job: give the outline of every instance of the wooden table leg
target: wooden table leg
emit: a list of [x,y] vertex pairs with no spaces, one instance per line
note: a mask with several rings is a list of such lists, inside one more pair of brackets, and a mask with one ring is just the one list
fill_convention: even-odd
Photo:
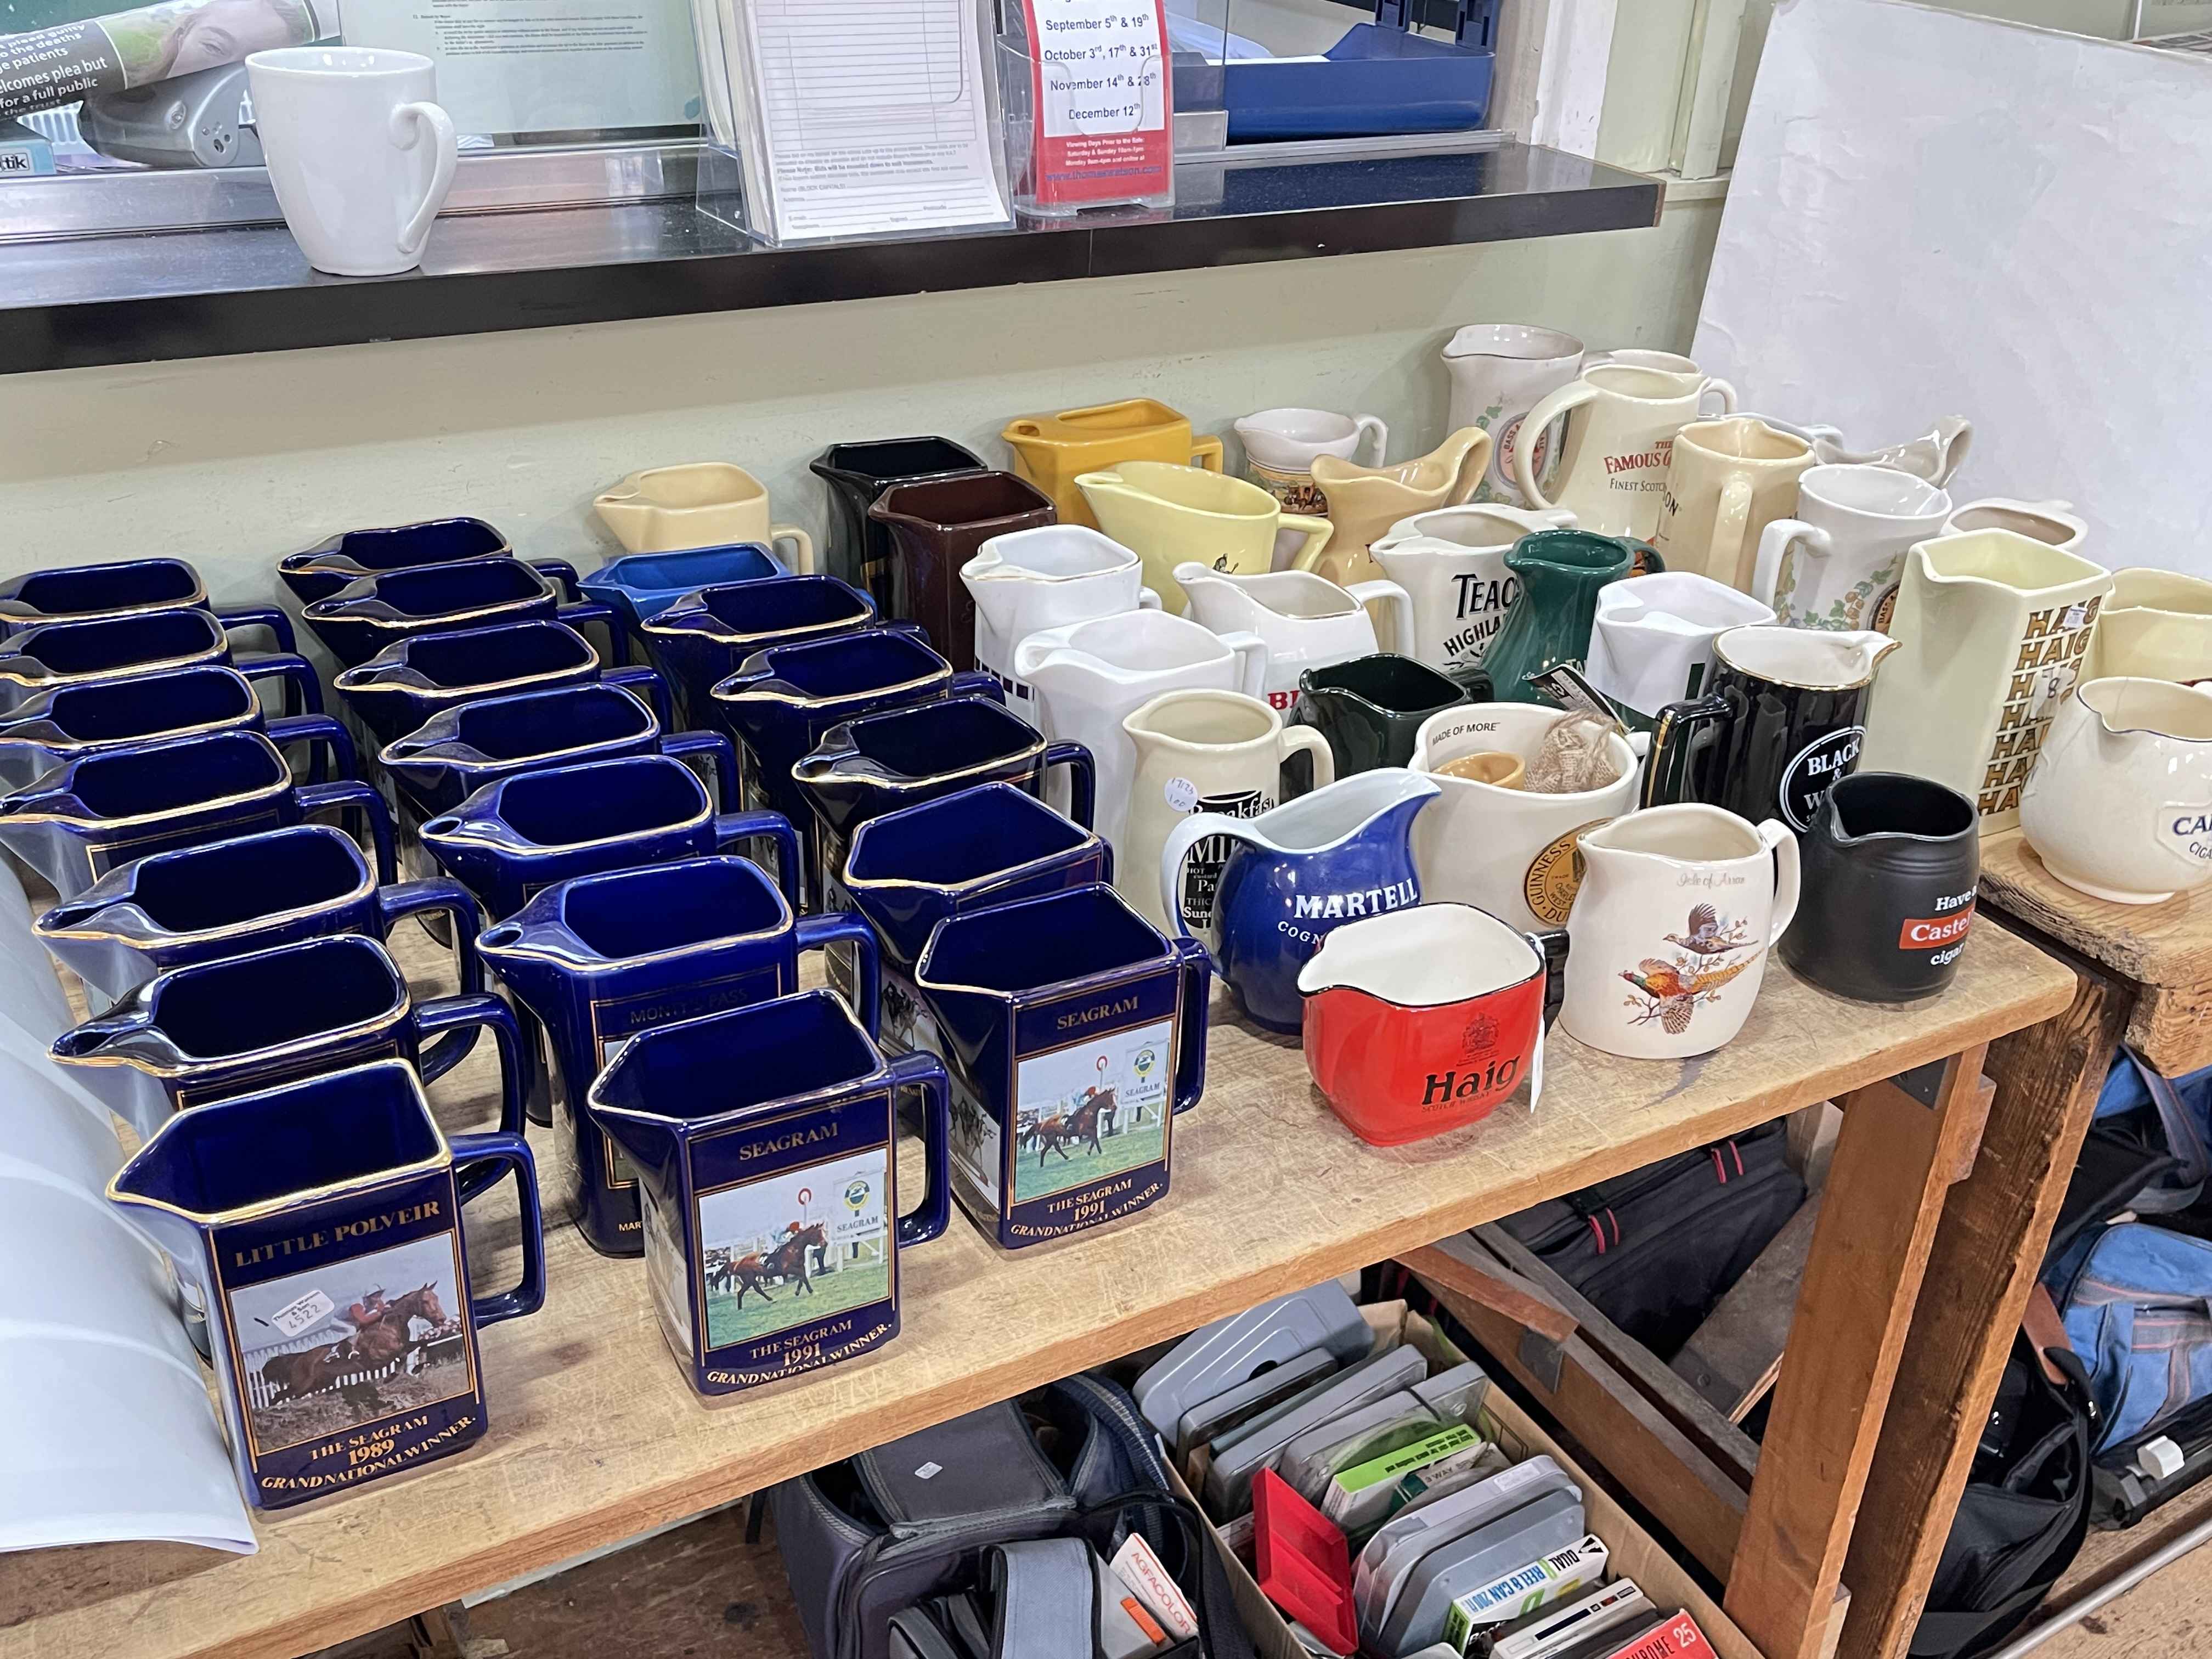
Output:
[[2130,988],[2108,980],[2048,941],[2039,940],[2082,974],[2075,1002],[2061,1017],[1993,1042],[1986,1067],[1998,1084],[1992,1115],[1971,1176],[1950,1192],[1896,1382],[1895,1398],[1869,1477],[1844,1571],[1854,1599],[1839,1651],[1845,1659],[1899,1659],[1906,1652],[1970,1469],[1972,1457],[2088,1125],[2106,1067],[2134,1001]]
[[1784,1361],[1724,1600],[1726,1612],[1770,1659],[1815,1659],[1824,1647],[1851,1531],[1948,1187],[1959,1176],[1980,1129],[1982,1047],[1848,1096],[1792,1329],[1796,1339]]

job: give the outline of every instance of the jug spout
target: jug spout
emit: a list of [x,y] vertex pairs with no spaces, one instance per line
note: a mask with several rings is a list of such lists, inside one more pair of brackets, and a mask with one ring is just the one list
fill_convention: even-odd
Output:
[[581,954],[582,945],[567,928],[508,919],[483,931],[477,945],[483,961],[495,969],[501,981],[548,1025],[558,1025],[564,990],[578,972],[572,960],[563,960],[562,945],[570,957]]
[[1862,630],[1826,632],[1825,637],[1834,642],[1841,659],[1840,667],[1850,676],[1845,684],[1860,684],[1871,680],[1882,660],[1902,642],[1884,633]]

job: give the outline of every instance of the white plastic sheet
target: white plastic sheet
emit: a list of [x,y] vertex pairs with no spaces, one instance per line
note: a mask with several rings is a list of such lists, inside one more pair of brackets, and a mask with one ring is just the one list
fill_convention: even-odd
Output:
[[1775,13],[1732,180],[1696,341],[1698,362],[1741,388],[1747,405],[1791,420],[1834,422],[1858,447],[1891,442],[1924,431],[1939,414],[1964,413],[1976,422],[1975,447],[1952,495],[2071,499],[2093,527],[2085,552],[2107,566],[2154,565],[2212,577],[2212,501],[2204,457],[2212,427],[2200,371],[2212,358],[2206,272],[2212,270],[2212,67],[2203,60],[1885,0],[1782,0]]

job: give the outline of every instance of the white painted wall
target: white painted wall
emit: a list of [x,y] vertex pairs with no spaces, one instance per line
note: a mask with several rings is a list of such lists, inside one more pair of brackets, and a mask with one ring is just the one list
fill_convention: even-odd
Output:
[[272,561],[333,531],[464,512],[489,518],[528,553],[595,561],[613,549],[588,509],[592,495],[635,467],[704,459],[736,459],[769,483],[777,515],[823,532],[823,492],[805,463],[832,441],[939,432],[1002,459],[997,432],[1011,416],[1142,393],[1166,399],[1212,432],[1258,407],[1297,403],[1377,413],[1392,426],[1394,456],[1421,453],[1441,438],[1448,392],[1437,353],[1456,325],[1476,320],[1536,320],[1577,331],[1592,344],[1687,348],[1721,205],[1708,198],[1668,210],[1658,228],[1568,238],[588,327],[0,378],[0,572],[155,550],[192,560],[218,599],[244,603],[273,595]]

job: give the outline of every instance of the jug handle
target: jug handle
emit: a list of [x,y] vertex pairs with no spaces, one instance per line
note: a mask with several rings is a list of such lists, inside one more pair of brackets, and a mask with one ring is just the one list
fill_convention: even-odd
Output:
[[769,528],[769,537],[772,545],[789,542],[793,545],[792,574],[805,575],[816,573],[815,549],[811,536],[801,527],[787,524],[772,524]]
[[1324,734],[1318,728],[1301,724],[1285,724],[1280,727],[1278,751],[1278,768],[1286,765],[1291,756],[1303,750],[1310,757],[1311,781],[1309,792],[1325,787],[1334,781],[1334,754]]
[[856,912],[836,911],[799,917],[794,928],[796,950],[824,949],[832,943],[853,944],[859,970],[858,1007],[855,1011],[871,1042],[878,1040],[880,1009],[880,946],[871,923]]
[[[414,1031],[423,1050],[420,1071],[425,1085],[445,1074],[467,1051],[467,1044],[440,1044],[432,1039],[467,1028],[489,1028],[498,1051],[501,1077],[501,1130],[520,1136],[525,1124],[524,1099],[530,1082],[529,1059],[532,1051],[525,1048],[514,1012],[501,996],[480,992],[426,1000],[416,1005],[411,1018]],[[465,1178],[464,1197],[478,1188]]]
[[[1735,414],[1739,402],[1737,392],[1731,383],[1717,376],[1706,376],[1701,383],[1698,396],[1698,418],[1718,418]],[[1708,395],[1719,397],[1720,407],[1717,416],[1705,416],[1703,413],[1704,401]]]
[[1096,786],[1095,760],[1086,745],[1070,740],[1049,743],[1044,751],[1039,773],[1056,764],[1066,764],[1070,768],[1071,816],[1073,821],[1085,830],[1094,828]]
[[1382,649],[1409,656],[1413,655],[1414,634],[1412,603],[1407,591],[1394,581],[1378,579],[1348,585],[1346,591],[1364,607],[1380,605],[1389,612],[1391,642]]
[[1366,465],[1378,468],[1383,465],[1387,452],[1389,435],[1387,425],[1378,417],[1370,415],[1359,415],[1353,417],[1356,429],[1355,454],[1358,453],[1358,446],[1372,441],[1372,459]]
[[[1691,792],[1691,768],[1696,754],[1724,734],[1735,718],[1732,707],[1724,697],[1717,695],[1696,700],[1669,704],[1661,709],[1656,722],[1638,808],[1680,803],[1694,799]],[[1706,736],[1707,727],[1721,728]]]
[[949,1154],[949,1076],[941,1060],[933,1054],[919,1050],[897,1056],[888,1063],[895,1096],[891,1122],[896,1126],[896,1091],[908,1087],[921,1093],[921,1133],[926,1157],[926,1190],[919,1206],[896,1218],[898,1246],[905,1248],[933,1241],[947,1231],[950,1217]]
[[1178,1115],[1194,1106],[1202,1095],[1206,1081],[1212,968],[1211,955],[1203,942],[1185,934],[1172,942],[1180,960],[1184,1021],[1181,1036],[1183,1047],[1178,1059],[1173,1111]]
[[1164,608],[1160,595],[1150,586],[1142,586],[1139,590],[1138,599],[1138,610],[1160,611]]
[[1220,813],[1200,812],[1188,815],[1174,826],[1163,846],[1159,874],[1162,908],[1177,937],[1195,939],[1184,918],[1177,895],[1185,861],[1199,842],[1211,836],[1224,835],[1243,840],[1245,821]]
[[1194,437],[1190,455],[1190,465],[1218,473],[1224,469],[1224,444],[1217,434]]
[[294,653],[234,653],[233,664],[249,682],[273,677],[283,681],[286,688],[285,708],[291,713],[295,697],[301,711],[320,714],[324,708],[319,681],[313,668],[305,659]]
[[1965,463],[1972,442],[1973,428],[1971,420],[1960,416],[1947,416],[1937,418],[1932,435],[1936,439],[1938,455],[1936,475],[1930,481],[1937,489],[1947,489],[1951,478]]
[[[1554,420],[1594,400],[1600,389],[1586,379],[1577,379],[1553,390],[1537,403],[1523,418],[1520,431],[1531,435],[1527,441],[1516,442],[1513,454],[1514,481],[1526,500],[1539,510],[1552,510],[1556,504],[1541,492],[1534,477],[1534,455],[1540,447],[1534,435],[1546,433]],[[1559,453],[1564,453],[1564,436]]]
[[289,615],[276,607],[236,607],[212,610],[216,620],[226,629],[260,626],[267,628],[275,638],[278,650],[283,653],[296,653],[296,639]]
[[1307,538],[1292,556],[1288,568],[1303,570],[1315,569],[1334,530],[1334,523],[1327,519],[1299,514],[1284,514],[1279,517],[1278,526],[1304,532]]
[[1556,928],[1522,934],[1543,961],[1546,977],[1541,1023],[1547,1031],[1552,1027],[1564,1000],[1565,987],[1565,969],[1571,948],[1571,937],[1566,928]]
[[520,1206],[520,1226],[523,1261],[521,1281],[511,1290],[470,1300],[471,1317],[479,1328],[533,1313],[543,1304],[545,1280],[544,1238],[534,1158],[521,1133],[504,1131],[453,1135],[449,1143],[457,1170],[466,1160],[491,1171],[495,1178],[461,1195],[463,1204],[493,1184],[501,1169],[511,1166],[516,1176]]
[[1703,565],[1706,573],[1725,586],[1740,590],[1753,499],[1750,480],[1739,475],[1728,479],[1718,501],[1712,534]]
[[312,783],[296,787],[293,794],[304,815],[357,805],[367,816],[374,856],[378,885],[391,885],[396,879],[392,831],[388,808],[381,794],[372,786],[356,780],[343,780],[325,783]]
[[605,659],[611,665],[620,665],[629,660],[628,634],[623,624],[617,619],[612,606],[603,601],[586,599],[559,605],[555,614],[556,619],[580,631],[586,624],[598,623],[605,626],[609,647]]
[[972,696],[984,697],[1005,707],[1006,690],[997,676],[984,669],[956,672],[948,681],[945,696],[949,697]]
[[387,935],[400,920],[429,911],[444,911],[449,915],[454,934],[459,982],[464,993],[476,993],[483,989],[482,966],[476,943],[483,921],[480,905],[466,888],[449,878],[434,877],[381,888],[374,896],[383,931]]
[[695,730],[664,732],[659,743],[661,755],[682,760],[688,756],[706,756],[711,762],[716,788],[716,803],[726,807],[738,799],[734,745],[724,733]]
[[795,915],[800,908],[799,891],[799,853],[798,838],[788,820],[781,812],[765,809],[715,815],[712,824],[716,852],[726,852],[737,842],[751,839],[766,839],[774,842],[776,852],[776,879],[785,898]]
[[1217,635],[1221,644],[1233,653],[1237,659],[1237,689],[1245,696],[1264,700],[1265,684],[1272,657],[1271,648],[1259,635],[1247,631],[1235,630]]
[[325,714],[312,714],[268,720],[264,724],[264,735],[280,748],[293,743],[307,743],[311,746],[307,781],[319,784],[325,781],[323,749],[327,747],[333,775],[344,779],[357,775],[358,762],[351,738],[339,721]]
[[1477,441],[1470,446],[1462,459],[1457,477],[1444,505],[1455,507],[1465,504],[1473,499],[1486,476],[1493,441],[1487,430],[1477,429]]
[[1832,539],[1826,532],[1801,520],[1788,518],[1771,521],[1760,536],[1750,595],[1770,609],[1775,609],[1775,595],[1783,560],[1792,543],[1802,540],[1819,556],[1825,558],[1833,553]]
[[567,599],[574,601],[582,599],[580,575],[574,563],[564,560],[549,559],[527,560],[531,568],[560,586]]
[[674,730],[675,723],[669,690],[665,679],[657,670],[640,665],[606,669],[599,676],[601,683],[620,686],[646,698],[664,731]]
[[1780,819],[1768,818],[1758,824],[1757,832],[1762,842],[1774,854],[1777,864],[1774,913],[1767,942],[1770,947],[1778,944],[1797,912],[1801,896],[1801,852],[1796,836]]

